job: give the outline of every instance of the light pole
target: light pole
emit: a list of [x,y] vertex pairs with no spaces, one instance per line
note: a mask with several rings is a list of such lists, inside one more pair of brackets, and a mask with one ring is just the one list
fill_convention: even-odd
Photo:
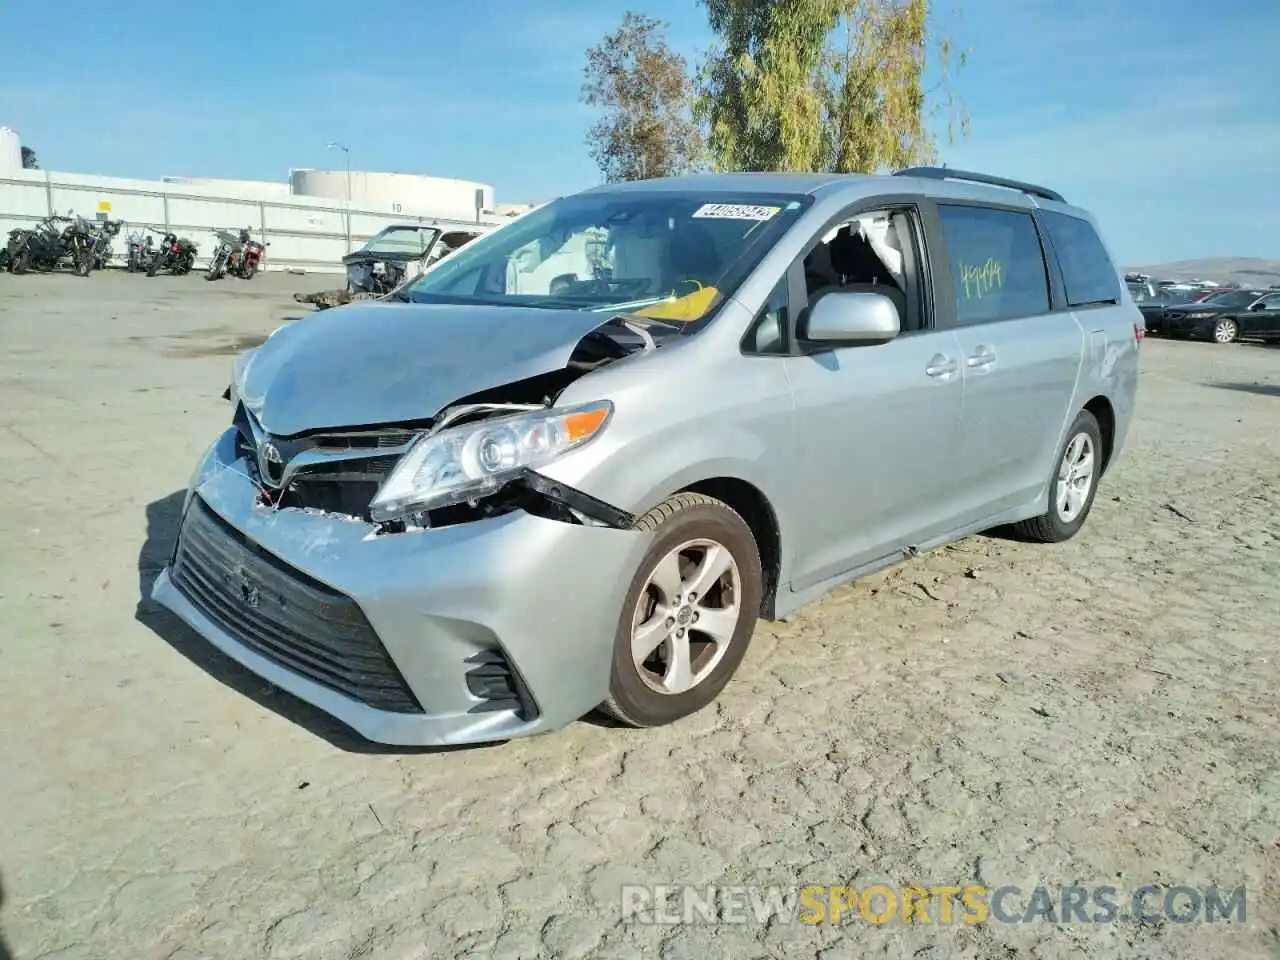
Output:
[[327,148],[336,148],[342,150],[344,154],[346,206],[345,214],[346,226],[347,252],[351,253],[351,188],[350,165],[350,152],[348,147],[335,141],[327,143]]

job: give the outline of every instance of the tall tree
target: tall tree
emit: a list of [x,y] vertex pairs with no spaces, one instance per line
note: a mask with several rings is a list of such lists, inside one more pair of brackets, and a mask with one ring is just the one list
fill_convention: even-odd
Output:
[[692,117],[694,86],[683,57],[671,51],[666,42],[666,23],[628,11],[617,30],[587,51],[582,99],[587,105],[603,109],[603,115],[590,129],[587,140],[592,156],[607,182],[668,176],[696,169],[702,162],[705,147],[698,127]]
[[[721,169],[865,172],[931,161],[936,157],[936,141],[926,122],[940,110],[949,110],[948,139],[968,134],[968,120],[947,87],[954,48],[947,37],[931,44],[929,0],[702,0],[718,42],[703,66],[697,115],[707,123],[712,154]],[[934,53],[940,78],[931,90],[924,86]]]
[[23,169],[38,169],[37,159],[35,151],[31,148],[25,145],[21,147],[21,160]]

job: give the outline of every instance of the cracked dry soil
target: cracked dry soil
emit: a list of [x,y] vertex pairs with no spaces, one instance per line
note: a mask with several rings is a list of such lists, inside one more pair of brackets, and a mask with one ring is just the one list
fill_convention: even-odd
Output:
[[[1280,460],[1280,348],[1146,341],[1137,423],[1081,537],[1057,547],[975,537],[839,591],[785,623],[761,626],[741,672],[715,707],[673,727],[639,733],[582,721],[554,735],[477,750],[381,752],[234,667],[141,598],[170,547],[179,494],[199,453],[226,421],[227,345],[263,335],[299,310],[289,294],[327,286],[327,280],[266,275],[252,283],[108,275],[0,279],[0,613],[0,942],[0,955],[26,960],[246,958],[659,957],[665,958],[1058,957],[1267,957],[1280,953],[1280,668]],[[1124,892],[1147,883],[1248,887],[1245,924],[848,924],[628,925],[620,922],[620,885],[642,883],[1113,885]]]

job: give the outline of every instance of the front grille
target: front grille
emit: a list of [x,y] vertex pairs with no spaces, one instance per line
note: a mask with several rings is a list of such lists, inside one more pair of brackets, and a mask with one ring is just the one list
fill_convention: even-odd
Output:
[[200,610],[246,646],[287,669],[376,709],[400,713],[424,712],[354,600],[305,575],[252,542],[220,519],[196,496],[183,523],[172,572],[174,585]]

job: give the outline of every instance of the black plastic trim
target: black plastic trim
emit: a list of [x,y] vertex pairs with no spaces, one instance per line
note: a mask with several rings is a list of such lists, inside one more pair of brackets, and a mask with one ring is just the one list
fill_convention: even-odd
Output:
[[546,477],[526,467],[518,475],[515,482],[521,483],[529,489],[552,501],[579,512],[611,527],[619,529],[632,529],[637,518],[630,513],[574,488]]

